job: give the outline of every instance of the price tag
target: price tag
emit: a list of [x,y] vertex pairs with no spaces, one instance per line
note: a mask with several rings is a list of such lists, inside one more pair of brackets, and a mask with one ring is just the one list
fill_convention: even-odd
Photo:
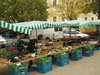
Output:
[[26,74],[24,73],[26,72],[22,72],[22,75]]
[[19,63],[15,65],[17,65],[18,66],[22,64],[20,63]]

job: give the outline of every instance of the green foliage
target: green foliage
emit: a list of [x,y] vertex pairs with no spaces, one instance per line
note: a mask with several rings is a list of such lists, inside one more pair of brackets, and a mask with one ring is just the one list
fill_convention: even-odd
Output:
[[68,57],[68,53],[67,53],[63,52],[65,53],[60,53],[56,54],[56,58],[63,58]]
[[[57,8],[59,12],[60,12],[62,17],[64,17],[68,20],[72,20],[77,19],[77,17],[79,14],[91,12],[90,10],[92,9],[92,5],[90,8],[91,2],[88,0],[73,0],[75,1],[71,0],[65,0],[65,1],[65,2],[62,6],[62,4],[57,5]],[[63,2],[64,0],[62,0]]]
[[40,58],[36,60],[37,64],[46,64],[52,62],[52,58],[50,57],[44,57]]
[[9,50],[8,55],[10,55],[10,56],[18,54],[18,51],[16,50],[12,50],[14,51],[10,51]]
[[100,1],[98,0],[96,1],[95,1],[90,4],[91,10],[93,13],[98,14],[98,15],[100,19]]
[[7,51],[5,50],[0,50],[0,54],[4,56],[7,56]]
[[3,20],[9,22],[22,22],[26,21],[39,20],[46,20],[48,15],[48,12],[46,11],[48,7],[47,8],[47,3],[46,2],[48,1],[44,0],[0,0],[0,16],[1,20]]

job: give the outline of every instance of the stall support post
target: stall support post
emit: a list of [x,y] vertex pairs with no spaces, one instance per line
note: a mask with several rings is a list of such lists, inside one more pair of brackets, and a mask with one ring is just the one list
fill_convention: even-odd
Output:
[[100,26],[98,26],[99,33],[98,37],[99,36],[100,39]]
[[37,30],[36,28],[36,39],[38,39]]
[[69,27],[69,34],[70,32],[69,37],[70,39],[71,37],[71,27]]
[[96,36],[100,37],[100,26],[97,26],[97,30],[96,31],[98,35]]

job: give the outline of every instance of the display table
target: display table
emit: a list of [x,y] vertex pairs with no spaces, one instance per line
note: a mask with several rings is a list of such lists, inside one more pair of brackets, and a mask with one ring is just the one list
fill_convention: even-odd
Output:
[[[25,60],[21,60],[21,61],[14,63],[10,63],[13,64],[24,63],[28,63],[31,59],[32,60],[35,62],[36,59],[46,56],[50,55],[54,55],[58,53],[65,52],[69,53],[70,52],[74,49],[76,48],[80,48],[90,45],[96,45],[98,43],[92,43],[94,44],[90,43],[88,44],[87,44],[79,46],[72,46],[72,49],[68,49],[54,53],[40,56],[41,55],[37,55],[36,57]],[[1,65],[0,68],[0,75],[9,75],[10,73],[9,69],[9,65]]]

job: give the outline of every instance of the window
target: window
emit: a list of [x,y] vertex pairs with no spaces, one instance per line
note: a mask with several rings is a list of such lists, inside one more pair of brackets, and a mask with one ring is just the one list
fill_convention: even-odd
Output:
[[62,31],[62,28],[60,27],[61,28],[57,27],[56,26],[55,31]]
[[60,26],[59,31],[62,31],[62,27],[61,28]]
[[94,20],[94,17],[91,17],[92,21]]
[[57,1],[58,0],[53,0],[53,5],[56,5]]
[[71,31],[71,34],[77,34],[79,33],[75,31]]
[[69,33],[74,34],[79,34],[79,32],[73,31],[69,32],[71,31],[65,31],[62,33],[67,34],[71,34]]
[[56,26],[55,31],[58,31],[60,29],[57,27]]
[[62,21],[65,21],[65,19],[66,18],[62,17]]
[[67,0],[62,0],[62,5],[65,5],[66,1]]
[[67,31],[63,31],[64,34],[69,34],[71,32]]
[[85,21],[86,20],[89,18],[85,17]]
[[53,22],[56,22],[57,21],[57,17],[53,17]]

